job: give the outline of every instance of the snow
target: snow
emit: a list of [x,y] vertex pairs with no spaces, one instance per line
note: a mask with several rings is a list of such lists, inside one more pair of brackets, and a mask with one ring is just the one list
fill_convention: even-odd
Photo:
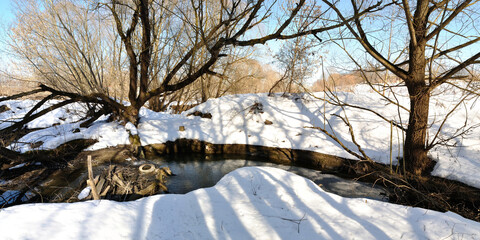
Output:
[[32,204],[12,207],[0,210],[0,234],[3,239],[478,239],[480,235],[480,223],[465,219],[451,212],[443,213],[417,208],[401,206],[363,198],[349,199],[325,192],[311,181],[280,169],[265,167],[249,167],[236,170],[223,177],[214,187],[194,191],[184,195],[158,195],[145,198],[132,202],[118,202],[103,200],[74,203]]
[[138,133],[137,129],[131,122],[127,122],[129,123],[125,124],[125,129],[133,135],[137,135]]
[[[82,104],[78,103],[74,103],[66,107],[54,110],[44,115],[40,118],[34,120],[28,124],[28,128],[41,128],[50,127],[55,124],[63,124],[63,123],[79,121],[84,114],[85,108]],[[24,116],[33,107],[40,101],[37,100],[10,100],[2,102],[1,101],[1,105],[5,105],[12,110],[0,113],[0,129],[10,126],[12,122],[3,120],[11,120],[18,119]],[[34,114],[59,102],[58,100],[50,100],[40,108],[36,111],[31,114]]]
[[77,197],[79,200],[83,200],[83,199],[87,198],[91,191],[91,189],[89,185],[88,187],[86,187],[79,193]]
[[[7,190],[1,195],[0,196],[0,206],[7,205],[5,204],[10,204],[14,203],[21,194],[21,192],[20,191],[12,190]],[[21,202],[25,202],[29,200],[36,195],[33,192],[27,191],[24,195],[22,194]]]
[[26,164],[24,163],[20,164],[19,164],[9,168],[9,170],[20,168],[24,167]]
[[[180,138],[198,139],[216,144],[246,144],[307,150],[349,158],[354,158],[325,134],[310,127],[324,127],[338,138],[349,148],[358,151],[350,136],[349,129],[337,115],[347,117],[353,128],[357,142],[369,157],[378,162],[389,164],[390,137],[390,124],[372,113],[353,108],[342,108],[329,104],[324,105],[323,93],[317,93],[316,97],[305,94],[297,94],[290,97],[283,97],[279,94],[272,97],[262,94],[232,95],[210,100],[180,115],[153,112],[143,107],[140,112],[141,118],[137,128],[130,123],[123,126],[116,122],[107,122],[105,116],[98,120],[90,128],[80,128],[79,114],[70,114],[83,111],[81,104],[59,109],[29,124],[29,128],[38,127],[48,128],[30,133],[9,148],[22,152],[33,150],[31,143],[44,143],[34,149],[52,149],[67,141],[84,138],[90,138],[99,140],[89,150],[99,149],[122,144],[129,144],[129,133],[139,135],[143,145],[174,141]],[[437,145],[430,152],[430,156],[437,161],[432,175],[459,181],[480,189],[480,179],[477,175],[480,168],[478,157],[480,153],[480,109],[477,97],[465,97],[462,91],[440,86],[433,94],[431,101],[429,138],[432,139],[442,124],[443,118],[448,115],[448,120],[444,123],[437,140],[445,139],[467,129],[466,134],[447,141],[447,145]],[[337,92],[338,98],[351,104],[371,109],[390,119],[402,120],[405,127],[408,120],[408,112],[388,102],[366,85],[357,85],[349,92]],[[6,105],[12,110],[0,113],[0,119],[17,119],[37,102],[29,100],[22,101],[7,101]],[[403,136],[400,130],[393,128],[392,136],[393,164],[397,164],[402,155]],[[400,104],[409,107],[409,98],[405,88],[395,88],[394,93]],[[195,111],[213,114],[211,119],[187,116]],[[460,105],[453,114],[448,114],[464,96],[464,104]],[[262,104],[262,111],[251,111],[252,106]],[[0,121],[0,129],[12,123]],[[272,125],[265,125],[266,120],[273,121]],[[184,127],[185,131],[179,131],[180,126]]]
[[[74,203],[42,204],[29,204],[0,209],[0,239],[272,239],[480,239],[480,224],[463,218],[451,212],[443,213],[418,208],[408,207],[362,198],[346,198],[323,191],[311,181],[283,170],[266,167],[249,167],[236,170],[225,176],[212,188],[199,189],[186,194],[157,195],[132,202],[117,202],[105,200]],[[83,105],[78,104],[58,109],[28,124],[28,128],[44,128],[26,135],[8,148],[22,152],[38,149],[52,149],[68,141],[87,138],[99,140],[91,150],[129,143],[129,133],[138,134],[143,145],[173,141],[180,138],[198,139],[216,144],[247,144],[307,150],[344,157],[353,158],[349,154],[322,132],[311,127],[323,127],[343,141],[348,148],[356,149],[348,129],[342,120],[334,115],[347,116],[353,128],[357,141],[371,158],[382,163],[389,163],[390,137],[392,137],[394,165],[402,154],[402,133],[395,128],[390,136],[390,124],[378,118],[375,114],[348,107],[344,109],[322,102],[323,93],[317,93],[316,97],[302,94],[285,97],[278,95],[270,97],[265,94],[232,95],[210,100],[180,115],[153,112],[142,108],[139,126],[107,121],[108,116],[101,117],[88,128],[80,128]],[[479,188],[480,152],[480,109],[476,97],[467,97],[454,113],[449,113],[464,96],[459,90],[439,89],[431,98],[429,139],[431,140],[442,125],[438,139],[447,139],[461,131],[468,130],[465,134],[447,141],[448,145],[437,145],[429,153],[438,162],[432,175],[460,181]],[[338,92],[338,98],[351,104],[372,109],[389,118],[406,122],[409,113],[386,101],[367,86],[358,85],[349,92]],[[0,113],[0,129],[8,127],[27,113],[39,101],[27,100],[12,100],[3,102],[10,110]],[[17,191],[6,191],[1,196],[0,205],[16,200]],[[396,97],[401,104],[408,107],[409,99],[404,89],[395,89]],[[211,119],[187,116],[195,111],[213,114]],[[42,109],[59,101],[51,100]],[[251,109],[262,104],[262,111]],[[448,120],[442,124],[442,119],[448,115]],[[265,125],[267,119],[274,124]],[[185,131],[178,131],[181,125]]]
[[6,190],[0,197],[0,204],[9,204],[14,203],[20,193],[19,191],[11,190]]

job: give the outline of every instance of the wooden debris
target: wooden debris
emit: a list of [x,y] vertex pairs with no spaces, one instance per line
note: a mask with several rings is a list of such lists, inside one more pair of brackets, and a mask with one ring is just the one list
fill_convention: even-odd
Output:
[[96,189],[95,182],[93,178],[92,160],[91,156],[89,155],[87,158],[88,177],[87,184],[90,186],[92,195],[94,200],[99,200],[100,198]]
[[95,179],[94,177],[93,181],[96,186],[98,182],[100,177],[98,174],[96,177],[95,175]]
[[97,193],[101,193],[101,189],[102,191],[103,186],[105,183],[105,178],[102,177],[98,182],[96,185],[96,191]]
[[161,170],[167,174],[165,175],[171,176],[172,174],[172,172],[168,166],[166,167],[162,167]]
[[116,174],[114,174],[112,178],[112,181],[118,185],[119,186],[123,188],[127,187],[126,186],[119,176]]
[[252,106],[249,107],[249,112],[255,114],[263,113],[264,112],[263,109],[263,104],[259,102],[255,102]]
[[122,201],[127,200],[134,200],[143,196],[147,196],[163,192],[167,192],[166,182],[167,176],[173,175],[170,169],[166,167],[157,168],[154,164],[149,163],[141,165],[140,167],[132,165],[121,165],[119,164],[111,165],[99,175],[93,178],[93,170],[89,164],[89,168],[87,184],[92,188],[92,195],[100,193],[98,197],[109,199]]
[[142,190],[141,190],[137,192],[136,193],[136,194],[143,195],[151,194],[155,192],[156,186],[157,184],[155,183],[153,183],[151,184]]
[[165,177],[165,175],[164,171],[160,170],[158,172],[157,170],[156,178],[159,182],[163,182]]
[[207,112],[208,113],[204,113],[199,111],[195,111],[195,112],[189,114],[186,116],[198,116],[202,118],[206,118],[210,119],[212,118],[212,114]]
[[100,197],[105,197],[110,190],[110,187],[112,186],[108,185],[106,187],[100,195]]
[[162,191],[167,192],[168,190],[166,186],[162,183],[158,183],[158,185]]

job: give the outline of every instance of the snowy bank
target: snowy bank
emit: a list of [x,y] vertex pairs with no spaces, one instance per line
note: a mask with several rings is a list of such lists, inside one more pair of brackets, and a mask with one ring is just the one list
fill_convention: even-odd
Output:
[[[278,95],[270,97],[265,94],[228,95],[217,99],[211,99],[189,111],[179,115],[153,112],[147,109],[141,109],[141,118],[139,126],[135,129],[144,145],[174,141],[181,138],[196,139],[214,144],[243,144],[306,150],[348,158],[354,158],[322,132],[310,127],[324,127],[324,120],[328,121],[326,129],[336,136],[349,148],[356,150],[356,146],[352,142],[348,127],[334,114],[342,116],[346,113],[356,135],[356,139],[368,156],[377,162],[389,164],[390,138],[390,124],[372,113],[353,108],[346,108],[345,113],[340,107],[328,104],[324,106],[324,102],[306,94],[302,94],[285,97]],[[452,114],[448,114],[462,96],[461,91],[439,89],[440,94],[435,92],[431,100],[429,136],[433,137],[442,123],[443,117],[450,115],[444,124],[438,139],[447,139],[468,128],[466,134],[448,141],[446,145],[438,145],[430,151],[430,156],[437,161],[433,175],[463,182],[480,189],[480,179],[478,175],[480,168],[480,137],[480,129],[477,125],[480,121],[480,109],[475,97],[466,99],[462,108]],[[30,123],[28,127],[52,126],[42,130],[33,132],[25,136],[9,148],[23,152],[32,150],[32,146],[40,146],[39,149],[52,149],[67,141],[83,138],[97,139],[98,143],[92,146],[91,150],[129,143],[128,132],[133,130],[127,124],[127,128],[115,122],[106,122],[105,117],[96,121],[90,128],[79,128],[79,122],[73,122],[79,118],[72,116],[71,112],[80,111],[78,106],[72,106],[70,110],[58,109],[48,115]],[[351,92],[338,92],[338,98],[350,104],[372,109],[390,119],[399,120],[399,112],[404,125],[408,118],[408,112],[387,102],[367,86],[359,85]],[[0,114],[0,119],[19,117],[26,112],[27,105],[32,102],[10,101],[6,103],[11,110]],[[397,164],[397,158],[402,156],[402,138],[401,131],[393,128],[393,162]],[[404,89],[397,89],[396,97],[401,104],[408,107],[409,99]],[[212,114],[212,119],[196,117],[187,115],[196,111]],[[0,128],[6,127],[9,122],[0,123]],[[323,97],[323,93],[318,93],[318,97]],[[268,120],[273,124],[264,124]],[[180,131],[181,125],[186,130]],[[61,125],[51,126],[57,122]],[[253,108],[262,105],[261,109]]]
[[480,238],[480,223],[465,219],[453,213],[442,213],[428,210],[397,205],[366,199],[349,199],[325,192],[311,181],[297,175],[279,169],[267,167],[247,167],[235,171],[223,177],[217,185],[211,188],[201,189],[182,195],[159,195],[141,199],[133,202],[117,202],[105,200],[74,203],[32,204],[12,207],[0,210],[0,238],[5,239],[476,239]]

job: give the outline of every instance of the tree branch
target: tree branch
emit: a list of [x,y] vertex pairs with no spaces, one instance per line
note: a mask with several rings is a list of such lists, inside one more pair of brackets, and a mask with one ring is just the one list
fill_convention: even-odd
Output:
[[[407,79],[407,72],[400,68],[395,65],[388,60],[373,47],[370,43],[362,27],[359,19],[355,17],[354,21],[357,27],[358,33],[357,33],[344,17],[339,9],[327,0],[323,0],[327,5],[335,11],[345,25],[354,36],[356,40],[360,43],[369,54],[389,70],[397,76],[402,79]],[[352,0],[352,4],[354,8],[355,15],[359,14],[356,5],[355,0]],[[379,2],[373,6],[377,6],[376,7],[380,6],[381,2]]]
[[426,36],[426,39],[427,41],[431,39],[435,36],[443,29],[459,14],[467,7],[469,6],[472,1],[473,0],[466,0],[459,5],[460,6],[455,7],[453,13],[449,15],[447,19],[439,24],[435,29]]
[[479,52],[468,59],[458,65],[450,70],[442,74],[440,77],[436,78],[432,85],[432,88],[434,88],[444,83],[445,82],[454,75],[463,69],[472,64],[476,64],[478,59],[480,58],[480,52]]
[[409,0],[402,0],[403,6],[403,10],[404,10],[407,23],[410,36],[410,37],[412,40],[412,42],[415,47],[417,46],[417,42],[414,28],[413,23],[412,21],[413,17],[410,11],[410,7],[408,1]]
[[19,98],[26,96],[27,96],[41,92],[45,91],[44,90],[40,88],[38,89],[33,90],[26,92],[24,92],[9,96],[1,98],[0,97],[0,102],[4,101],[11,100]]

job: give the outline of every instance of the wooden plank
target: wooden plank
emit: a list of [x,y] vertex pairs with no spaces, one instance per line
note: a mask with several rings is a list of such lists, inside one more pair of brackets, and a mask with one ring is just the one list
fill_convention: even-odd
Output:
[[107,193],[108,193],[110,189],[110,185],[107,185],[107,186],[104,190],[100,195],[101,197],[105,197]]
[[158,185],[162,191],[167,192],[168,190],[166,186],[162,183],[158,183]]
[[151,194],[155,192],[156,184],[157,183],[153,183],[151,184],[144,189],[140,190],[141,191],[136,192],[136,194],[143,195]]
[[96,185],[96,189],[97,193],[101,193],[101,189],[102,190],[105,183],[105,179],[103,177],[101,178],[100,179]]
[[113,181],[119,186],[123,188],[125,188],[126,187],[124,182],[116,175],[118,174],[114,174],[112,178]]
[[172,173],[169,167],[168,166],[166,167],[162,167],[162,169],[167,175],[171,176],[172,174]]
[[87,184],[90,186],[92,195],[94,200],[99,200],[100,198],[96,189],[95,183],[93,177],[92,160],[91,155],[88,155],[87,160],[88,175],[89,179],[87,180]]

